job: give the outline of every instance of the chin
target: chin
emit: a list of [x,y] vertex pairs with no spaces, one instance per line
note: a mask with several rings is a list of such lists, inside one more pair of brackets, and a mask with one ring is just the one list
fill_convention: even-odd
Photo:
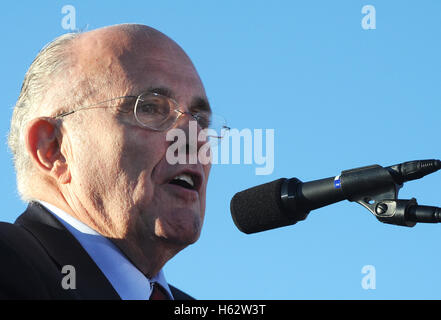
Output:
[[184,224],[171,224],[165,223],[159,219],[157,219],[155,225],[155,233],[157,237],[166,242],[175,246],[181,247],[185,247],[194,243],[199,239],[201,231],[202,223],[201,219],[195,219],[191,222],[188,221]]
[[183,236],[175,237],[171,237],[166,239],[167,242],[183,249],[184,248],[195,243],[199,238],[199,234],[196,236],[189,236],[181,237]]

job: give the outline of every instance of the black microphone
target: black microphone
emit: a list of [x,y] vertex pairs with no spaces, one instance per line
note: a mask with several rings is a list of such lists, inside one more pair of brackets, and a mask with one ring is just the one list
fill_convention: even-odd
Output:
[[362,195],[368,203],[370,195],[375,195],[390,190],[396,186],[401,187],[404,182],[419,179],[426,175],[441,169],[441,160],[420,160],[407,162],[385,168],[378,165],[368,166],[344,171],[338,176],[303,183],[296,178],[287,179],[283,178],[236,193],[231,201],[230,206],[233,221],[240,231],[249,234],[295,224],[297,222],[305,219],[311,210],[317,209],[343,200],[355,201]]

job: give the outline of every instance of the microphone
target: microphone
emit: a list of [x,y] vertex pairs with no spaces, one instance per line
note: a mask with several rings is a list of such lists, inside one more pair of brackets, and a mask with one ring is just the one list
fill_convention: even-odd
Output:
[[398,190],[404,182],[419,179],[428,174],[438,171],[441,167],[441,160],[420,160],[407,162],[384,168],[378,165],[367,166],[344,171],[338,176],[303,183],[297,178],[287,179],[283,178],[241,191],[235,194],[230,203],[230,209],[234,223],[240,231],[249,234],[295,224],[300,221],[305,219],[311,210],[317,209],[343,200],[356,201],[364,200],[363,205],[368,206],[374,197],[380,194],[387,195],[389,199],[396,198]]

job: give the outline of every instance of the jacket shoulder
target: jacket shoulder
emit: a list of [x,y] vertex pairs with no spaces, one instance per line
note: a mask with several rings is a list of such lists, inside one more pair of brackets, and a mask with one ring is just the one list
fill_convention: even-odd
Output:
[[61,276],[57,277],[59,274],[52,261],[36,239],[28,232],[20,226],[4,222],[0,222],[0,259],[1,263],[0,274],[0,299],[50,299],[55,288],[61,284]]

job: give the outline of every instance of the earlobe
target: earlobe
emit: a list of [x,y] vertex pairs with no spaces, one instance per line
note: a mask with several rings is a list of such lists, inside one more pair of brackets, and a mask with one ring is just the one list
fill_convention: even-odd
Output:
[[26,147],[29,154],[36,167],[45,174],[51,176],[57,180],[66,180],[67,166],[65,159],[61,152],[58,134],[59,132],[54,119],[50,118],[38,118],[33,120],[28,124],[26,134]]

